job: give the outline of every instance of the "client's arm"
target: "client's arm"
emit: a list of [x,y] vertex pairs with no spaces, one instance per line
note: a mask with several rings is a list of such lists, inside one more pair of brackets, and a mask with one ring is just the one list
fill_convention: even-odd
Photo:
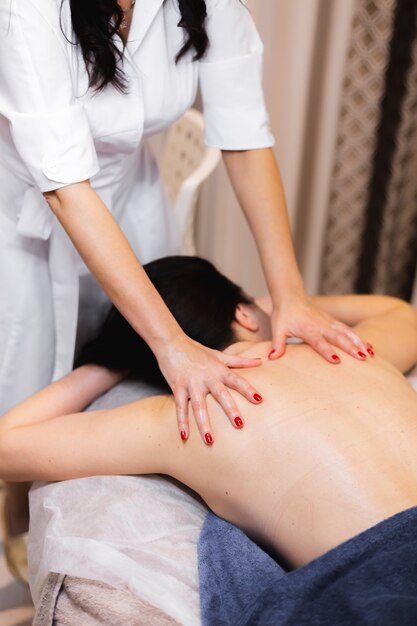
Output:
[[175,424],[171,424],[172,410],[168,420],[154,419],[161,415],[161,409],[167,401],[166,397],[149,398],[116,409],[104,411],[79,412],[100,395],[116,384],[121,376],[98,366],[85,365],[74,371],[66,377],[52,384],[7,412],[0,421],[0,478],[11,481],[42,480],[61,480],[92,475],[160,472],[164,471],[162,445],[166,443],[168,436],[175,440]]
[[[397,298],[383,295],[338,295],[334,296],[317,296],[313,298],[315,305],[347,325],[355,328],[356,332],[373,346],[377,353],[397,367],[400,371],[405,372],[411,368],[417,361],[417,309],[406,302]],[[272,309],[272,304],[269,296],[256,298],[256,304],[269,315]]]
[[0,420],[0,428],[17,427],[27,425],[29,420],[32,425],[49,419],[58,416],[82,411],[95,400],[118,383],[124,377],[122,373],[117,373],[96,365],[89,364],[79,367],[66,376],[43,389],[20,403],[8,411]]
[[376,352],[403,372],[408,371],[417,361],[417,309],[404,301],[393,297],[378,295],[350,295],[346,296],[318,296],[314,299],[319,307],[352,327],[373,346]]

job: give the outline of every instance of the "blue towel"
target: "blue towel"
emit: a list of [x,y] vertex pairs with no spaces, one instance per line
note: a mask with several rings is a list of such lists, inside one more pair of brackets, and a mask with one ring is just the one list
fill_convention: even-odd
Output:
[[208,626],[417,626],[417,506],[390,518],[344,543],[303,567],[287,572],[240,531],[212,514],[207,515],[199,540],[199,569],[202,624]]

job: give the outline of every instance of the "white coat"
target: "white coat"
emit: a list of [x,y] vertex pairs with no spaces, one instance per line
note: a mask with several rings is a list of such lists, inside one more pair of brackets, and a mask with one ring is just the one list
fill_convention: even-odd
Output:
[[237,0],[207,0],[210,47],[202,62],[193,62],[191,53],[175,65],[175,55],[183,44],[184,32],[178,25],[180,17],[177,0],[137,0],[124,57],[124,70],[128,80],[128,93],[122,94],[110,85],[98,94],[89,88],[85,65],[72,28],[69,0],[54,0],[2,0],[0,7],[0,411],[5,409],[71,369],[77,324],[79,275],[87,270],[41,194],[89,178],[93,187],[120,224],[142,263],[178,250],[178,237],[173,217],[165,197],[156,164],[147,146],[146,137],[166,129],[192,105],[200,84],[206,124],[205,138],[208,145],[224,149],[252,149],[273,145],[261,84],[262,45],[247,9]]

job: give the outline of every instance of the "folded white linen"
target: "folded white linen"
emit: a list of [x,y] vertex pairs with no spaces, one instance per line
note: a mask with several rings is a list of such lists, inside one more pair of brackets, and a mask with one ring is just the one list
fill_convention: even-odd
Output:
[[[35,483],[30,494],[31,525],[29,539],[30,585],[36,607],[43,584],[50,571],[104,582],[117,588],[128,589],[141,599],[158,608],[181,624],[193,626],[200,624],[197,552],[197,542],[207,509],[195,494],[173,480],[154,475],[150,476],[103,476],[53,483]],[[95,404],[93,408],[121,404],[156,392],[142,384],[123,383],[118,388]]]

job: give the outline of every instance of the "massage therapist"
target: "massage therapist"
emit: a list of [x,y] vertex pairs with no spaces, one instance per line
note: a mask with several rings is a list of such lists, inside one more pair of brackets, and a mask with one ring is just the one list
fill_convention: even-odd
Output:
[[190,398],[203,437],[209,430],[205,399],[211,392],[232,421],[239,414],[227,388],[235,389],[252,402],[262,401],[255,390],[229,368],[256,365],[257,361],[225,356],[195,343],[182,332],[146,276],[140,263],[178,251],[179,243],[173,216],[164,194],[158,171],[145,139],[169,126],[191,106],[200,85],[204,107],[206,144],[221,149],[232,184],[255,237],[272,298],[274,338],[270,356],[275,359],[284,353],[286,336],[302,337],[331,363],[337,363],[331,343],[360,358],[366,347],[347,327],[315,309],[306,295],[294,255],[280,176],[271,148],[273,144],[261,84],[262,45],[246,6],[238,0],[46,0],[4,0],[0,6],[0,408],[2,412],[72,368],[79,304],[79,275],[92,274],[108,296],[153,350],[176,398],[179,432],[185,440],[188,434],[188,402]]

